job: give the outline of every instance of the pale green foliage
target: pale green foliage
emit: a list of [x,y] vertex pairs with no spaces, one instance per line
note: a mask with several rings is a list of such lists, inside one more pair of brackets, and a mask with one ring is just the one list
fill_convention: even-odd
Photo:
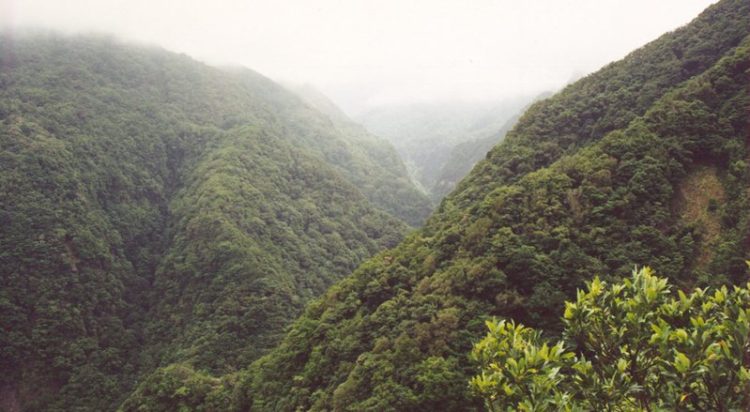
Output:
[[552,408],[568,400],[561,398],[567,395],[555,390],[564,377],[559,373],[561,369],[574,354],[566,353],[561,342],[551,347],[542,341],[540,332],[512,322],[503,321],[486,323],[490,331],[488,336],[474,347],[472,356],[481,362],[483,366],[481,374],[472,378],[471,383],[474,388],[488,398],[488,404],[493,405],[498,403],[512,405],[519,410],[529,411]]
[[746,287],[722,288],[712,291],[697,289],[689,295],[679,289],[675,295],[666,280],[653,275],[649,268],[634,271],[632,278],[610,285],[596,278],[588,284],[588,291],[579,291],[575,303],[567,302],[564,317],[565,328],[563,340],[552,345],[546,342],[537,331],[506,321],[488,322],[489,334],[474,346],[472,358],[480,364],[481,372],[470,381],[471,388],[484,398],[490,410],[552,411],[557,410],[603,410],[620,411],[643,410],[746,410],[750,404],[750,319],[750,290]]

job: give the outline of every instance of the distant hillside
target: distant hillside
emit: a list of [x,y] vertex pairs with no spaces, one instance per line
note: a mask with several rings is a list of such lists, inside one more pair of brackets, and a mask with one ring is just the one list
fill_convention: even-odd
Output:
[[219,373],[228,373],[250,362],[274,345],[305,303],[351,271],[365,258],[398,242],[411,225],[420,224],[429,211],[429,201],[412,186],[392,148],[380,141],[363,148],[361,137],[334,126],[331,120],[273,82],[250,70],[223,71],[160,49],[129,46],[105,37],[61,37],[31,34],[0,38],[0,283],[0,406],[10,410],[114,410],[139,376],[166,362],[181,361]]
[[532,98],[522,97],[505,101],[493,102],[395,105],[376,108],[357,116],[356,120],[362,123],[370,131],[389,140],[396,148],[406,163],[413,180],[420,185],[436,204],[465,176],[477,161],[481,160],[489,149],[501,140],[523,108],[530,102]]
[[450,149],[448,156],[443,162],[433,184],[430,195],[434,202],[438,203],[453,190],[460,180],[464,178],[479,161],[482,160],[493,147],[500,142],[505,135],[512,127],[518,119],[519,116],[514,116],[506,122],[502,128],[484,137],[481,137],[457,144]]
[[[501,141],[517,122],[521,114],[528,108],[529,104],[512,116],[498,129],[496,124],[490,121],[478,122],[484,127],[475,127],[473,133],[475,137],[470,140],[459,143],[452,147],[447,159],[443,162],[430,193],[433,202],[438,203],[453,190],[458,183],[466,176],[477,163],[485,158],[490,150]],[[534,102],[552,95],[549,93],[545,93],[535,97]]]
[[[750,248],[748,141],[749,134],[750,3],[743,0],[721,0],[688,25],[664,36],[529,108],[505,137],[442,204],[424,226],[397,246],[366,261],[352,275],[334,285],[295,322],[280,345],[239,374],[217,379],[178,365],[162,370],[135,392],[123,406],[126,411],[144,407],[162,411],[181,404],[215,409],[277,411],[478,410],[483,403],[468,390],[468,378],[477,372],[467,355],[473,343],[485,335],[484,320],[492,316],[514,319],[554,334],[560,331],[559,309],[592,274],[620,277],[629,274],[635,265],[649,264],[680,287],[745,282]],[[190,388],[193,398],[164,395],[181,384]]]

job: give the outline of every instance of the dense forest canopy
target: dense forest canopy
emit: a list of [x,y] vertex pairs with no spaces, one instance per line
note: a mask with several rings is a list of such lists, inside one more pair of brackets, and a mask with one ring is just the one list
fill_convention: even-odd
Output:
[[[39,411],[96,410],[149,411],[326,411],[541,409],[661,408],[707,409],[748,405],[746,397],[730,395],[714,400],[706,392],[743,390],[747,383],[747,262],[750,257],[750,171],[747,146],[750,133],[750,4],[745,0],[720,0],[691,22],[529,107],[504,136],[428,217],[431,201],[413,185],[393,146],[365,131],[314,90],[283,87],[248,69],[215,69],[181,55],[93,36],[30,35],[0,38],[0,342],[0,409]],[[473,158],[478,144],[456,155],[459,160]],[[644,374],[631,368],[644,361]],[[531,362],[542,368],[522,369]]]
[[21,405],[24,410],[113,410],[139,375],[167,362],[184,361],[217,373],[228,373],[254,360],[277,342],[285,326],[298,314],[305,303],[355,268],[360,261],[385,247],[394,246],[408,230],[407,223],[418,225],[430,210],[429,200],[412,185],[396,153],[387,143],[363,132],[352,134],[336,127],[331,120],[273,82],[249,70],[222,71],[159,49],[130,46],[105,37],[31,34],[1,38],[0,107],[0,243],[1,369],[2,405]]
[[[615,279],[630,273],[634,265],[649,265],[682,288],[744,281],[746,273],[748,227],[747,212],[747,134],[750,5],[743,1],[724,0],[711,7],[690,24],[664,36],[530,108],[500,145],[446,198],[426,226],[393,249],[370,259],[307,308],[278,347],[249,367],[234,383],[234,407],[240,410],[469,410],[482,408],[482,400],[471,395],[467,383],[474,370],[467,356],[473,342],[482,335],[487,316],[507,317],[553,334],[561,332],[558,309],[594,274],[607,274]],[[695,191],[691,184],[706,185]]]

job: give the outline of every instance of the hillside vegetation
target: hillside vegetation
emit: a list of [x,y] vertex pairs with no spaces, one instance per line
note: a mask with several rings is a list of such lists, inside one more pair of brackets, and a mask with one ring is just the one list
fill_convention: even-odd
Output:
[[[484,332],[483,321],[489,316],[507,317],[553,334],[562,329],[558,310],[592,274],[609,274],[613,279],[629,274],[634,266],[649,264],[681,288],[744,281],[748,251],[747,134],[750,6],[746,1],[724,0],[709,8],[692,23],[653,42],[531,107],[508,135],[443,202],[424,227],[391,250],[370,259],[307,308],[278,347],[225,384],[234,386],[233,407],[240,410],[470,410],[482,407],[482,401],[469,393],[467,383],[473,371],[466,354]],[[719,237],[707,242],[701,228],[682,216],[675,204],[680,185],[698,168],[714,167],[726,197],[712,212],[720,223]],[[695,260],[709,244],[713,251],[710,263],[700,264]]]
[[[327,116],[276,84],[249,70],[222,71],[161,50],[129,46],[105,38],[0,37],[0,167],[0,407],[12,410],[233,411],[472,411],[487,407],[521,409],[530,399],[512,393],[539,389],[491,370],[498,359],[507,364],[527,354],[503,352],[504,337],[515,334],[534,362],[547,356],[541,391],[539,410],[567,406],[600,409],[603,395],[607,405],[701,408],[746,406],[748,399],[726,395],[721,403],[703,396],[710,388],[733,392],[750,380],[747,370],[747,290],[719,285],[746,283],[750,244],[748,141],[750,134],[750,4],[745,0],[720,0],[691,22],[531,106],[513,127],[415,232],[406,231],[424,218],[430,203],[412,186],[390,147],[327,108]],[[650,328],[654,341],[648,359],[663,359],[658,368],[642,375],[626,372],[633,359],[621,360]],[[649,265],[665,279],[643,271],[623,281],[635,268]],[[711,330],[690,323],[701,315]],[[594,371],[616,374],[611,384]],[[709,361],[730,372],[713,374]],[[571,337],[566,346],[544,344]],[[593,333],[614,324],[623,330]],[[696,392],[681,391],[680,382],[692,385]],[[668,296],[667,279],[679,294]],[[608,354],[614,362],[592,362]],[[695,288],[718,290],[709,296]]]
[[750,406],[750,359],[746,356],[750,340],[750,284],[730,289],[725,286],[713,290],[697,289],[689,293],[671,290],[668,280],[654,276],[650,268],[643,268],[621,283],[610,285],[596,278],[587,284],[587,290],[579,290],[575,302],[567,302],[564,313],[564,338],[553,344],[542,337],[539,332],[505,320],[487,322],[489,335],[475,345],[471,355],[480,365],[481,372],[471,379],[471,388],[484,397],[486,406],[493,411],[588,411],[673,410],[706,411],[748,410]]
[[13,410],[114,410],[140,375],[168,362],[181,361],[218,373],[229,373],[257,358],[277,342],[283,330],[307,302],[354,269],[367,256],[398,243],[411,224],[420,224],[430,209],[429,201],[412,186],[392,147],[372,138],[368,145],[332,125],[331,120],[273,82],[249,70],[222,71],[162,50],[126,45],[108,38],[28,34],[0,39],[0,258],[0,403]]

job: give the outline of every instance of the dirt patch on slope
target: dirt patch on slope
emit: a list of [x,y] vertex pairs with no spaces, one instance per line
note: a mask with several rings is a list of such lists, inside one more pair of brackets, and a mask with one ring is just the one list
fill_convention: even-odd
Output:
[[725,190],[718,176],[716,168],[711,166],[702,166],[690,173],[678,186],[676,196],[676,210],[681,220],[685,223],[697,227],[700,234],[700,251],[695,261],[696,268],[704,269],[712,259],[714,250],[717,245],[721,231],[721,224],[719,212],[725,200]]

